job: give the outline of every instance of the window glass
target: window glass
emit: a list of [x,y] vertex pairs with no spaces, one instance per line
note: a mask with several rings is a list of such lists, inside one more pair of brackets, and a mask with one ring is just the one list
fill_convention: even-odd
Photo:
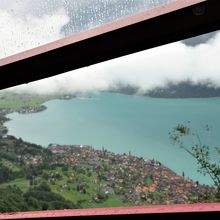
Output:
[[0,18],[1,22],[0,27],[1,31],[0,42],[0,58],[4,57],[51,42],[101,25],[110,22],[129,16],[142,11],[150,9],[175,1],[176,0],[94,0],[17,0],[0,0]]
[[220,42],[220,35],[218,31],[209,34],[159,47],[77,70],[39,81],[0,91],[0,212],[18,211],[44,210],[128,206],[158,205],[219,202],[220,190],[220,150],[219,146],[220,140],[219,132],[220,126],[220,68],[219,64]]

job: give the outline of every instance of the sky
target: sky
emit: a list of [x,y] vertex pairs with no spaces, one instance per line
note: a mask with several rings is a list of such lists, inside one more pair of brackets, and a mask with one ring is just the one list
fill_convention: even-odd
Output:
[[[120,84],[133,86],[139,88],[140,93],[145,92],[156,87],[164,87],[169,82],[177,83],[188,80],[194,83],[203,83],[210,82],[216,87],[220,87],[220,68],[218,56],[220,53],[220,33],[217,32],[195,38],[162,46],[123,57],[70,72],[54,77],[42,80],[13,88],[11,89],[18,92],[45,93],[63,92],[67,93],[78,92],[103,91],[115,87]],[[159,0],[152,1],[150,0],[94,0],[89,1],[81,0],[0,0],[0,20],[5,22],[0,22],[0,30],[3,30],[0,36],[0,58],[51,42],[107,22],[136,13],[145,9],[154,7],[169,1]]]

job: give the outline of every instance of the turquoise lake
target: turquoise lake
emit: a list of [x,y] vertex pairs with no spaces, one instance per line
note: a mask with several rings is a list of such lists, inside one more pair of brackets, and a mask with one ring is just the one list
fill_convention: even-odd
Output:
[[[74,144],[91,145],[98,150],[104,147],[110,151],[121,153],[129,153],[129,151],[134,155],[143,157],[147,159],[156,159],[176,172],[181,175],[184,170],[186,176],[205,184],[212,184],[210,177],[201,175],[197,171],[196,161],[184,151],[177,146],[174,146],[169,138],[169,131],[179,123],[184,123],[191,120],[191,125],[198,133],[201,137],[202,142],[211,146],[213,153],[215,148],[220,142],[220,137],[219,133],[220,129],[220,98],[203,98],[181,99],[164,99],[114,93],[98,93],[81,96],[83,97],[70,100],[52,100],[45,103],[47,110],[38,113],[28,114],[24,114],[12,113],[7,116],[13,120],[7,122],[6,125],[9,129],[9,134],[19,137],[26,141],[39,144],[46,146],[51,143],[64,144]],[[207,123],[211,128],[210,136],[204,130]]]

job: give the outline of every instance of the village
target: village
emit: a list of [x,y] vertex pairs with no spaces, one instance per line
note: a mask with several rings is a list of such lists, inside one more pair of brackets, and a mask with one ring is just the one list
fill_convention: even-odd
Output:
[[[121,154],[109,151],[103,147],[98,149],[91,146],[79,145],[66,145],[50,144],[47,148],[34,144],[29,143],[7,134],[7,128],[2,124],[9,119],[2,112],[0,123],[2,129],[0,141],[1,149],[0,154],[2,155],[0,168],[4,171],[0,176],[0,188],[5,187],[10,192],[14,190],[13,186],[18,187],[21,191],[16,195],[21,199],[25,200],[27,209],[42,209],[46,202],[48,208],[54,209],[56,203],[46,201],[44,197],[38,198],[38,189],[44,189],[51,199],[56,195],[63,208],[85,208],[144,205],[160,205],[196,203],[217,201],[215,196],[218,189],[206,185],[202,185],[197,181],[193,181],[184,175],[180,176],[156,160],[151,160],[125,153]],[[29,192],[38,202],[36,207],[36,201],[26,201],[25,197]],[[6,198],[2,208],[3,212],[7,206]]]
[[[24,114],[37,112],[47,109],[42,104],[46,101],[51,99],[51,97],[35,98],[34,102],[27,104],[29,97],[24,97],[16,102],[16,105],[12,104],[17,97],[14,95],[9,95],[0,99],[3,103],[0,112],[0,152],[1,156],[0,165],[0,188],[5,192],[4,197],[2,197],[0,209],[3,212],[10,210],[24,210],[20,206],[20,202],[17,202],[14,207],[8,206],[8,201],[14,198],[14,192],[16,191],[17,201],[24,201],[25,205],[25,210],[35,210],[65,208],[85,208],[127,206],[142,205],[181,204],[207,202],[214,202],[218,201],[216,195],[218,189],[207,185],[202,185],[197,181],[193,181],[183,174],[179,175],[158,161],[135,156],[130,153],[117,153],[111,152],[103,147],[99,148],[86,145],[68,145],[50,144],[47,148],[31,143],[23,141],[21,138],[17,138],[8,134],[8,129],[4,123],[10,120],[6,115],[15,111]],[[75,97],[69,96],[57,97],[55,98],[68,99]],[[47,198],[43,197],[46,192],[48,194]],[[31,194],[32,201],[28,200]],[[55,202],[53,198],[58,198]]]
[[[163,165],[159,162],[154,160],[146,160],[135,156],[110,152],[103,148],[100,150],[96,150],[90,146],[74,145],[71,146],[51,144],[48,148],[56,157],[55,163],[61,165],[71,166],[88,176],[96,176],[90,181],[94,184],[101,190],[103,195],[115,195],[121,195],[125,198],[122,200],[136,205],[147,204],[166,204],[189,203],[199,202],[206,194],[214,193],[215,189],[201,184],[183,176],[179,176],[171,170]],[[98,203],[100,198],[98,196],[93,199]],[[79,192],[85,193],[84,187],[80,187],[83,189]],[[81,186],[89,184],[86,182],[81,184]],[[68,188],[68,183],[64,186]]]

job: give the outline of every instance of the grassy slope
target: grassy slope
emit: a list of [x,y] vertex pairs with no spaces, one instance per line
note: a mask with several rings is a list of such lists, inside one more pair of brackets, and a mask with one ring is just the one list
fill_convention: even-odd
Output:
[[0,184],[0,188],[3,188],[10,185],[12,186],[14,185],[18,186],[21,190],[23,192],[27,192],[29,188],[28,187],[28,180],[27,180],[23,178],[19,178],[17,179],[16,179],[12,181],[6,183]]
[[[77,185],[76,181],[69,183],[69,190],[61,186],[67,183],[68,178],[60,168],[55,171],[58,171],[62,177],[62,179],[55,182],[55,184],[50,184],[51,189],[54,193],[58,193],[66,199],[74,202],[78,201],[87,200],[81,204],[85,208],[105,207],[124,206],[130,206],[135,204],[128,203],[124,203],[122,196],[114,195],[110,195],[108,199],[102,203],[98,203],[92,202],[92,197],[93,197],[97,187],[97,184],[93,184],[91,180],[95,178],[97,174],[94,174],[90,177],[83,175],[78,176],[78,178],[87,183],[86,194],[82,194],[76,190]],[[18,111],[25,107],[37,107],[41,105],[45,102],[52,99],[58,98],[58,95],[49,96],[29,95],[20,95],[12,93],[0,93],[0,109],[9,109],[12,111]],[[17,185],[23,192],[27,192],[29,188],[29,181],[23,178],[19,178],[12,181],[2,184],[0,184],[0,188],[10,185]],[[13,171],[18,171],[19,167],[6,160],[2,160],[2,163]],[[40,176],[36,178],[40,183],[44,179]],[[8,145],[12,144],[9,139]],[[47,172],[50,173],[49,169]],[[151,185],[151,182],[148,183]]]
[[41,105],[45,102],[49,100],[53,99],[57,97],[56,95],[34,95],[22,94],[18,94],[6,92],[1,92],[0,95],[0,109],[10,109],[13,111],[18,111],[25,107],[37,107]]
[[13,162],[7,160],[3,158],[2,157],[1,161],[3,165],[7,167],[14,172],[16,171],[20,171],[21,170],[19,166],[18,167],[15,163],[11,163]]
[[106,207],[127,206],[131,206],[135,204],[130,203],[126,203],[122,201],[123,197],[116,195],[110,195],[108,199],[105,202],[99,203],[92,202],[92,197],[93,197],[97,187],[97,184],[92,183],[92,179],[96,177],[95,173],[89,177],[81,174],[82,175],[78,176],[79,180],[86,182],[88,185],[86,189],[87,193],[85,194],[80,193],[76,190],[76,186],[77,186],[76,182],[69,184],[70,188],[70,190],[66,189],[62,189],[61,185],[65,184],[68,178],[63,173],[60,169],[55,171],[58,171],[63,177],[63,179],[61,180],[56,181],[55,185],[51,184],[50,185],[52,191],[61,195],[66,199],[74,202],[86,200],[86,202],[83,202],[82,205],[83,208],[91,208]]

